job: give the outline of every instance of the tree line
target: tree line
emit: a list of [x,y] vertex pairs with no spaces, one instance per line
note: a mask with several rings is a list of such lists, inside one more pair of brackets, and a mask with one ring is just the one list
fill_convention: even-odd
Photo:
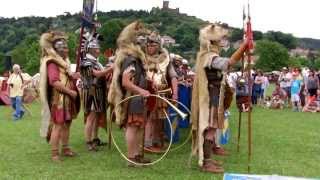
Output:
[[[70,59],[74,62],[78,40],[78,36],[77,31],[80,27],[80,14],[74,14],[66,13],[66,14],[48,18],[42,17],[3,18],[0,18],[0,60],[4,59],[4,55],[11,55],[14,63],[18,63],[23,67],[25,71],[31,74],[38,72],[40,52],[39,43],[39,38],[42,33],[53,29],[66,31],[69,37]],[[199,28],[209,23],[192,16],[165,11],[158,8],[154,8],[150,11],[137,11],[131,10],[103,12],[97,12],[98,18],[102,25],[97,31],[103,35],[105,40],[102,44],[102,51],[108,48],[116,49],[116,40],[122,29],[131,22],[138,19],[145,23],[148,28],[157,30],[163,35],[168,35],[172,37],[176,40],[177,46],[167,47],[170,52],[178,53],[191,60],[191,64],[194,64],[194,59],[199,46],[198,40]],[[280,69],[283,66],[307,66],[320,68],[320,62],[317,55],[310,60],[303,58],[295,57],[293,58],[289,56],[288,51],[298,46],[303,42],[302,45],[316,47],[320,41],[307,39],[307,41],[295,38],[293,35],[274,31],[263,33],[259,31],[254,31],[254,38],[256,42],[256,54],[258,58],[256,62],[256,67],[267,71]],[[238,28],[231,28],[230,42],[236,42],[242,39],[243,35],[243,30]],[[229,56],[234,52],[234,48],[233,47],[221,53],[225,56]],[[4,66],[0,65],[0,74],[3,70]],[[312,44],[307,43],[312,41]]]

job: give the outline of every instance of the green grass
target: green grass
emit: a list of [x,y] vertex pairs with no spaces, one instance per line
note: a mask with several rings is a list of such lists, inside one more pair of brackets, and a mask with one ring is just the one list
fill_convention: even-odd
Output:
[[[113,146],[111,150],[105,148],[96,153],[87,152],[84,142],[83,127],[83,119],[82,114],[73,122],[71,133],[71,140],[70,144],[79,155],[75,158],[64,159],[63,163],[59,164],[52,163],[50,160],[50,147],[43,139],[39,137],[40,115],[40,105],[37,103],[30,105],[33,116],[26,115],[24,119],[17,122],[13,122],[10,117],[11,109],[8,107],[0,106],[0,179],[222,179],[222,175],[215,175],[203,173],[198,170],[196,158],[193,158],[191,169],[188,165],[188,161],[190,153],[191,142],[178,151],[169,153],[167,157],[159,163],[151,167],[139,168],[127,168],[126,163]],[[319,140],[320,114],[313,114],[292,112],[288,109],[280,111],[270,110],[255,107],[253,115],[253,153],[251,165],[251,173],[256,174],[277,174],[287,176],[320,177],[320,147]],[[232,135],[230,142],[226,147],[232,154],[228,157],[218,158],[224,161],[224,167],[226,172],[233,173],[247,173],[247,123],[245,115],[242,128],[241,148],[240,153],[236,153],[236,139],[238,119],[238,114],[233,106],[231,110],[232,114],[230,120]],[[123,144],[122,134],[118,129],[116,132],[118,142]],[[108,138],[102,130],[99,135],[105,140]],[[154,159],[158,156],[152,156]]]

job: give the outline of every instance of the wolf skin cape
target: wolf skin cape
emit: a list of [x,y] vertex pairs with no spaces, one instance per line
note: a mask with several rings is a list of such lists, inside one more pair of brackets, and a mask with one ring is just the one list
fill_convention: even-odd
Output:
[[[220,50],[219,44],[211,43],[218,41],[228,34],[227,30],[218,25],[212,24],[201,29],[199,37],[200,45],[200,50],[197,55],[196,68],[196,75],[194,81],[192,95],[191,111],[192,129],[192,155],[198,155],[198,164],[202,167],[204,157],[203,156],[204,131],[208,127],[209,123],[209,100],[208,81],[207,76],[205,71],[205,67],[212,58],[217,57]],[[218,119],[223,119],[223,115],[224,107],[222,99],[224,99],[225,79],[225,74],[221,83],[219,104],[218,111]]]
[[[121,78],[119,80],[121,67],[123,62],[126,57],[131,56],[141,60],[143,64],[146,64],[146,59],[145,54],[142,50],[140,45],[137,44],[137,36],[148,34],[148,30],[144,28],[143,24],[139,21],[135,21],[123,29],[118,38],[117,41],[118,48],[116,54],[114,67],[113,76],[108,95],[108,102],[114,106],[121,102],[122,99],[131,95],[130,93],[124,94],[121,87]],[[126,117],[126,109],[120,106],[115,109],[116,124],[122,125]]]

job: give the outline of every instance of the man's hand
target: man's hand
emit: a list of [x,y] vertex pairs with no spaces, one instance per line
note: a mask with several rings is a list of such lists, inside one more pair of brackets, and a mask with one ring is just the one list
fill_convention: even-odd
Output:
[[114,64],[113,63],[109,65],[106,67],[108,68],[114,69]]
[[77,80],[81,78],[81,76],[79,72],[75,72],[77,73],[72,73],[71,76],[74,80]]
[[74,90],[70,90],[70,94],[69,92],[70,97],[74,100],[76,99],[78,94],[77,91]]
[[139,95],[143,96],[144,97],[149,97],[151,95],[149,91],[142,89],[140,90],[139,91]]
[[110,73],[105,76],[107,81],[111,81],[112,79],[113,73]]
[[177,93],[173,93],[172,98],[174,100],[178,100],[178,96]]

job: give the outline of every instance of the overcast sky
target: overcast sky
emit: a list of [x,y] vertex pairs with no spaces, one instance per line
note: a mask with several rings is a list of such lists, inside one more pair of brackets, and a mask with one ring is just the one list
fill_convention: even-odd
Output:
[[[281,31],[287,33],[291,33],[298,37],[307,37],[320,39],[320,28],[319,17],[320,0],[250,0],[252,23],[252,28],[255,30],[259,30],[265,32],[269,30]],[[249,0],[171,0],[169,5],[173,8],[179,7],[181,12],[190,15],[196,16],[204,20],[208,20],[212,22],[219,21],[227,23],[232,26],[237,27],[242,27],[242,13],[243,5]],[[5,17],[40,16],[55,16],[67,11],[73,13],[81,11],[82,7],[82,0],[1,0],[3,1],[0,7],[0,16]],[[152,7],[162,6],[162,0],[98,0],[98,10],[103,11],[130,9],[139,10],[137,9],[151,10]]]

